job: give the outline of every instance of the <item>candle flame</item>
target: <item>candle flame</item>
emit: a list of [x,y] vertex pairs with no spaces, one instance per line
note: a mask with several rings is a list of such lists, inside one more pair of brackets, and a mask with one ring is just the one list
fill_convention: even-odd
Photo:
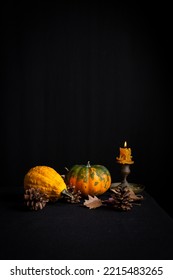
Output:
[[125,140],[124,144],[124,148],[127,147],[127,142]]

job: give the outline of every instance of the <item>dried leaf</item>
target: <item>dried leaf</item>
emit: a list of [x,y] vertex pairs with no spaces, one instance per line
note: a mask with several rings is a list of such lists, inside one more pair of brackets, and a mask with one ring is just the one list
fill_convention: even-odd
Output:
[[90,209],[94,209],[99,207],[102,206],[102,201],[98,198],[96,197],[98,196],[91,197],[93,196],[88,195],[88,199],[85,200],[83,204],[85,206],[89,208]]
[[110,206],[114,206],[115,202],[115,199],[113,197],[109,197],[109,198],[102,201],[104,205],[105,204]]
[[129,189],[129,196],[132,202],[133,201],[138,201],[143,200],[143,196],[141,195],[136,195],[132,189]]

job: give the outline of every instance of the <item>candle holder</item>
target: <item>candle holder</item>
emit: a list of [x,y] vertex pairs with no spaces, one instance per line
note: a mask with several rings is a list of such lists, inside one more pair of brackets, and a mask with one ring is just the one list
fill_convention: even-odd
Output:
[[122,188],[127,187],[129,187],[129,184],[127,180],[127,176],[129,175],[131,171],[130,169],[130,165],[128,164],[121,164],[121,170],[122,180],[120,185]]
[[128,175],[131,173],[130,165],[133,163],[122,163],[118,162],[121,166],[120,173],[121,171],[121,178],[122,176],[121,182],[118,182],[112,183],[110,188],[112,189],[116,189],[118,187],[124,188],[126,187],[131,190],[136,194],[141,193],[144,189],[145,187],[141,184],[133,183],[129,183],[127,180]]
[[119,157],[116,157],[117,163],[121,165],[121,172],[122,178],[121,182],[113,183],[112,183],[110,188],[114,188],[119,187],[125,188],[126,187],[132,190],[133,190],[134,193],[139,193],[144,190],[144,186],[142,185],[137,184],[133,183],[128,183],[127,178],[131,171],[129,166],[135,162],[132,159],[131,152],[131,148],[127,148],[127,143],[125,140],[124,144],[124,148],[121,148],[120,146],[120,153]]

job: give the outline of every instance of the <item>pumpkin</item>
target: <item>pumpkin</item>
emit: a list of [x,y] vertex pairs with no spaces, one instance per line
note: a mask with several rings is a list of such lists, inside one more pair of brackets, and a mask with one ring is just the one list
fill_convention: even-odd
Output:
[[66,184],[70,186],[74,186],[77,193],[78,189],[80,191],[82,196],[87,196],[89,195],[93,196],[97,196],[102,194],[106,192],[109,188],[111,184],[111,177],[110,173],[106,167],[102,165],[90,165],[90,162],[88,162],[87,165],[75,165],[70,169],[66,175]]
[[65,183],[61,175],[55,171],[52,167],[46,166],[36,166],[32,168],[31,168],[24,177],[24,189],[26,190],[31,188],[38,189],[43,193],[46,194],[49,200],[52,201],[56,200],[60,198],[62,193],[67,191],[67,188]]

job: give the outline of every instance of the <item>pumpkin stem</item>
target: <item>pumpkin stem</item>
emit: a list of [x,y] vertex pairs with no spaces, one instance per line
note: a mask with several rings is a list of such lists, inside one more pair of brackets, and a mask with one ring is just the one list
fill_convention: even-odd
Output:
[[89,160],[87,163],[87,167],[91,167],[90,162]]

